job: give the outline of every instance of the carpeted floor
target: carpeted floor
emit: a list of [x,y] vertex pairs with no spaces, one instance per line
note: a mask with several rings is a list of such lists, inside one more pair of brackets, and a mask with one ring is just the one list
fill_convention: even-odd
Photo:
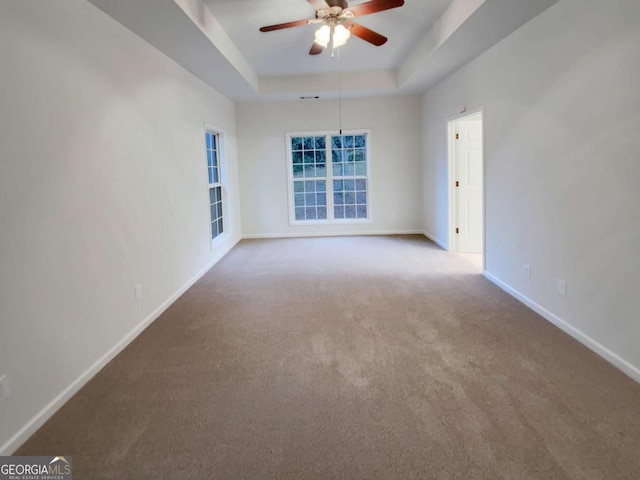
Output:
[[640,479],[640,386],[483,278],[475,265],[443,251],[420,236],[243,241],[60,410],[17,454],[72,454],[76,479],[571,479]]

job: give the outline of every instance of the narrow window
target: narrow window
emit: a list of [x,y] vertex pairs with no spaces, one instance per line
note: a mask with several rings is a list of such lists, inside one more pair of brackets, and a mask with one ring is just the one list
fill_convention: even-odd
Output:
[[211,236],[212,240],[219,236],[224,232],[223,219],[223,192],[221,180],[220,161],[220,136],[218,133],[207,131],[206,136],[209,194],[211,229]]

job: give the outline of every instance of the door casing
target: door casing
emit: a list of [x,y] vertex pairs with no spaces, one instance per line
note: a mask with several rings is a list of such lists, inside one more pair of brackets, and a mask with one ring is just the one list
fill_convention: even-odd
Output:
[[482,267],[484,272],[486,265],[486,181],[485,154],[486,150],[485,133],[484,108],[481,107],[473,109],[466,109],[461,113],[449,118],[447,126],[448,136],[448,176],[449,208],[449,229],[448,250],[454,252],[458,252],[458,238],[456,232],[459,205],[457,199],[457,193],[455,183],[457,179],[457,152],[455,135],[456,131],[457,122],[473,117],[480,114],[482,121],[482,154],[483,158],[482,181],[482,195],[483,199],[482,214]]

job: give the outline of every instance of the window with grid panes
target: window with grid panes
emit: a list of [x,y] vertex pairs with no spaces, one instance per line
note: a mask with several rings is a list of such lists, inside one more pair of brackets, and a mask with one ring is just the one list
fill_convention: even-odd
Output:
[[368,153],[368,132],[357,132],[340,135],[332,134],[309,135],[297,134],[288,135],[290,151],[289,167],[292,197],[290,197],[292,222],[334,221],[339,222],[369,220],[368,191],[369,176]]
[[207,160],[209,191],[210,217],[211,223],[211,239],[214,239],[223,233],[224,229],[223,223],[222,188],[220,166],[220,138],[218,133],[206,131]]

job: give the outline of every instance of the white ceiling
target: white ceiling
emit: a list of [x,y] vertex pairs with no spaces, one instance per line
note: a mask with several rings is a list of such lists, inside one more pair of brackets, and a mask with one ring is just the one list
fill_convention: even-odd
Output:
[[[373,46],[353,36],[334,60],[327,50],[318,56],[307,55],[313,39],[314,27],[310,25],[265,33],[258,31],[263,26],[314,17],[314,8],[304,0],[88,0],[181,65],[231,99],[248,100],[292,99],[310,95],[332,98],[340,93],[346,97],[401,94],[424,91],[488,49],[559,0],[406,0],[403,7],[357,18],[357,22],[388,37],[389,41],[381,47]],[[366,0],[351,0],[352,7]]]
[[[310,25],[266,33],[260,32],[259,27],[315,17],[315,9],[305,0],[203,0],[243,55],[258,75],[282,75],[324,73],[337,62],[332,61],[328,50],[317,56],[310,56],[308,52],[318,26]],[[385,45],[376,47],[356,37],[351,38],[347,46],[341,49],[340,56],[341,69],[345,71],[397,69],[416,44],[441,16],[453,0],[406,0],[403,7],[397,8],[358,18],[357,22],[389,38]],[[364,3],[369,0],[351,0],[349,6]]]

